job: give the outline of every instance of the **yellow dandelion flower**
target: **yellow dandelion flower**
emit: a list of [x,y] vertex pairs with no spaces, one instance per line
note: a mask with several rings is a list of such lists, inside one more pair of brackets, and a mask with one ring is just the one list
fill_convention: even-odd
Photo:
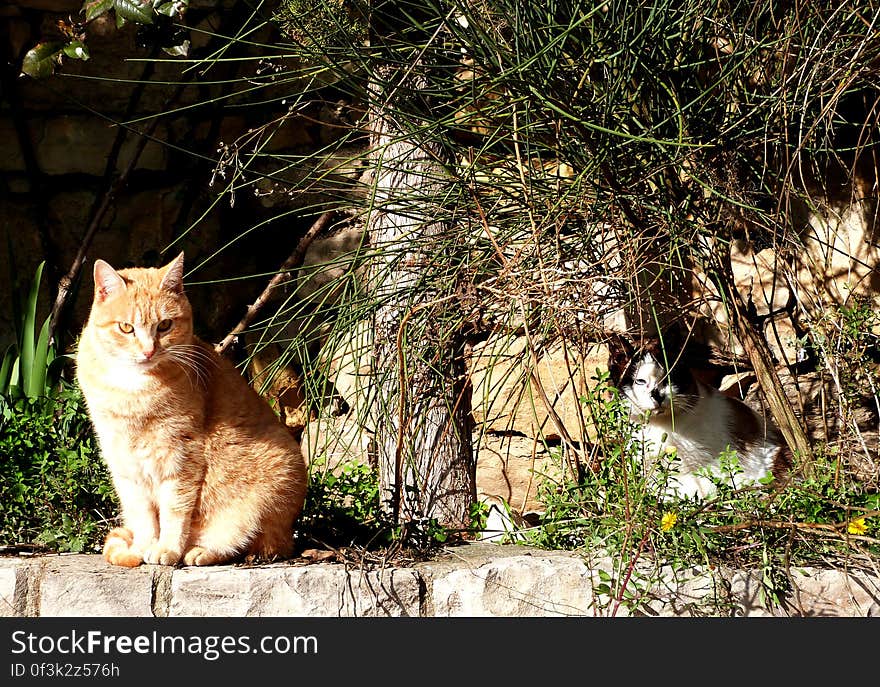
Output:
[[677,521],[677,514],[674,512],[667,512],[662,515],[660,526],[661,530],[665,532],[671,530],[675,525]]
[[847,532],[851,534],[860,535],[864,535],[867,531],[867,525],[864,517],[860,517],[852,520],[848,523],[847,528]]

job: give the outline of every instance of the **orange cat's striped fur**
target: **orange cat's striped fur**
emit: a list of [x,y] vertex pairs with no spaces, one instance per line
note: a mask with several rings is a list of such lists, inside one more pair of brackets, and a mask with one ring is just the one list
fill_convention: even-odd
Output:
[[306,468],[299,444],[230,362],[215,353],[213,347],[194,336],[191,306],[183,290],[183,253],[163,268],[131,268],[117,271],[100,259],[94,265],[95,292],[90,315],[81,335],[77,353],[77,376],[122,508],[123,526],[110,531],[104,543],[104,557],[112,564],[133,567],[142,563],[202,565],[221,563],[249,553],[265,558],[290,556],[293,546],[293,523],[301,510],[306,490]]

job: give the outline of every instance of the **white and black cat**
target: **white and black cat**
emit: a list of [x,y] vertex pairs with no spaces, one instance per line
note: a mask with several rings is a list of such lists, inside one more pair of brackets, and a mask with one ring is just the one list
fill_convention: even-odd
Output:
[[[728,396],[696,379],[685,362],[675,358],[679,351],[667,347],[665,357],[658,340],[649,340],[637,348],[618,336],[610,342],[609,370],[611,382],[631,408],[631,418],[638,423],[639,440],[643,443],[646,470],[654,472],[662,460],[677,456],[680,461],[671,468],[666,487],[666,497],[709,497],[716,491],[713,481],[700,473],[708,472],[737,489],[771,475],[781,479],[791,467],[790,453],[778,430],[742,401]],[[720,456],[734,450],[738,466],[724,468]],[[663,360],[669,360],[669,371],[664,364]]]

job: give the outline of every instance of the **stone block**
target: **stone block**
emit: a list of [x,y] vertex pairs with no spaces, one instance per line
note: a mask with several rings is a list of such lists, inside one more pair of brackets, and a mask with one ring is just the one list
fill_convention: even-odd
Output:
[[491,433],[483,433],[474,439],[478,441],[476,477],[478,495],[499,498],[521,513],[544,510],[544,506],[538,499],[538,487],[545,478],[559,478],[563,470],[562,459],[548,452],[543,443],[534,438]]
[[39,589],[39,615],[58,617],[94,616],[105,617],[153,617],[152,603],[154,587],[163,571],[167,574],[168,569],[158,566],[142,566],[132,569],[113,566],[105,562],[100,555],[46,557]]
[[[522,545],[474,542],[448,548],[435,559],[411,567],[364,571],[333,563],[277,564],[256,567],[228,566],[171,569],[160,565],[130,569],[111,567],[99,555],[71,555],[0,559],[0,616],[127,617],[145,616],[208,617],[310,617],[429,616],[441,617],[636,616],[700,617],[755,616],[880,617],[880,581],[873,570],[791,569],[791,586],[773,605],[761,595],[761,571],[716,567],[659,567],[643,557],[632,566],[599,553],[548,551]],[[629,592],[618,604],[616,597],[624,578]],[[612,594],[602,593],[599,584],[610,580]]]
[[855,617],[880,616],[880,583],[875,576],[856,570],[843,570],[802,568],[791,570],[791,589],[780,597],[779,603],[772,603],[765,596],[762,589],[760,571],[737,571],[732,576],[731,593],[743,616],[838,617]]
[[[40,242],[39,224],[36,218],[39,211],[35,204],[19,197],[6,196],[0,204],[0,226],[8,228],[8,232],[0,232],[0,240],[4,247],[0,252],[0,351],[5,351],[7,346],[15,341],[17,328],[19,324],[15,317],[14,299],[24,290],[25,294],[38,264],[45,257]],[[48,286],[44,272],[43,297],[39,306],[44,314],[48,312]],[[11,243],[12,251],[5,250],[7,234]]]
[[0,171],[5,172],[15,171],[16,172],[24,172],[26,169],[25,161],[23,156],[17,131],[11,119],[3,116],[0,120]]
[[17,571],[21,566],[16,559],[0,559],[0,617],[9,617],[17,615],[15,604],[15,596]]
[[316,564],[305,566],[274,565],[254,568],[235,567],[199,568],[185,568],[174,571],[171,582],[169,616],[220,616],[259,617],[282,616],[309,617],[418,616],[420,608],[420,584],[417,576],[412,570],[394,569],[379,571],[352,570],[340,565]]
[[735,615],[736,607],[731,599],[729,582],[723,570],[710,570],[703,567],[675,568],[664,566],[658,570],[651,568],[644,571],[649,581],[646,585],[647,593],[642,598],[643,603],[633,609],[632,615],[645,615],[667,617],[722,617]]
[[477,424],[485,423],[485,429],[500,432],[517,432],[525,436],[558,439],[566,433],[576,441],[584,441],[589,432],[581,400],[588,388],[592,386],[596,368],[607,368],[607,349],[603,346],[594,347],[583,357],[568,344],[561,344],[542,352],[538,360],[532,360],[526,337],[515,337],[506,339],[492,339],[475,347],[471,363],[473,392],[473,412]]
[[[118,130],[95,117],[68,115],[39,120],[33,118],[30,125],[35,141],[36,154],[41,171],[50,175],[79,173],[97,176],[102,176]],[[136,169],[164,170],[167,160],[167,150],[160,142],[149,141],[139,156]],[[123,170],[131,161],[139,144],[136,136],[128,136],[123,144],[119,158],[118,167]],[[161,125],[155,135],[160,140],[168,138]]]
[[458,555],[454,548],[447,559],[420,565],[419,570],[426,575],[431,615],[439,617],[507,617],[586,616],[603,615],[602,602],[594,593],[595,572],[581,558],[536,550],[525,551],[516,546],[519,555],[509,555],[510,548],[490,543],[469,546]]
[[79,0],[18,0],[16,4],[24,8],[34,10],[41,10],[51,12],[76,14],[81,8],[83,3]]
[[792,571],[793,592],[786,597],[783,607],[788,615],[797,616],[839,616],[880,617],[880,582],[876,577],[859,570],[840,570],[805,569]]
[[801,232],[804,249],[795,253],[796,278],[800,287],[798,293],[802,306],[817,318],[828,317],[829,305],[852,305],[854,296],[864,297],[876,308],[880,302],[880,280],[876,268],[880,255],[880,248],[875,240],[876,224],[876,191],[868,180],[861,180],[857,185],[855,202],[831,203],[816,210],[806,211]]

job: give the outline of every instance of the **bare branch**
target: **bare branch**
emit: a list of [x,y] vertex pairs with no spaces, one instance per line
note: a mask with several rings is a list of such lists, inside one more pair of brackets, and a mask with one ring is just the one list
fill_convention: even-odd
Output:
[[328,211],[319,216],[298,243],[295,249],[271,279],[263,291],[249,307],[240,321],[220,343],[216,344],[215,349],[222,356],[236,340],[238,335],[244,331],[252,322],[271,296],[271,291],[290,279],[290,272],[302,266],[306,251],[320,232],[326,228],[336,213],[332,211]]

